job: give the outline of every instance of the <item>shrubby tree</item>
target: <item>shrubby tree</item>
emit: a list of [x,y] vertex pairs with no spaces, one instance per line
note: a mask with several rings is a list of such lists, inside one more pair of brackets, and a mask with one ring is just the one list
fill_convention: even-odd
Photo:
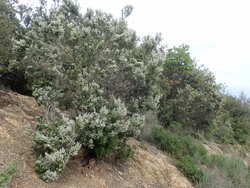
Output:
[[239,98],[228,95],[224,95],[223,98],[223,108],[225,112],[228,116],[227,120],[230,121],[230,126],[233,130],[233,136],[236,141],[241,144],[246,144],[249,138],[250,134],[250,107],[247,97],[245,97],[243,93]]
[[3,82],[6,75],[5,75],[8,71],[8,66],[9,62],[12,58],[13,55],[12,50],[12,41],[15,35],[16,24],[17,19],[16,18],[14,9],[11,2],[6,0],[0,0],[0,81]]
[[15,33],[15,25],[17,20],[16,19],[15,12],[11,2],[12,1],[2,0],[0,2],[0,26],[1,24],[0,31],[0,37],[1,35],[0,42],[0,58],[1,72],[7,66],[10,58],[11,58],[12,54],[12,40]]
[[[23,61],[23,66],[26,67],[26,75],[32,87],[39,87],[45,85],[51,85],[53,79],[55,83],[53,87],[59,86],[60,88],[64,87],[63,90],[75,89],[70,87],[69,80],[75,79],[80,74],[87,80],[94,81],[102,87],[105,97],[112,96],[121,98],[123,102],[132,104],[143,108],[144,104],[141,104],[142,101],[152,95],[152,88],[157,84],[152,84],[156,73],[160,71],[157,67],[161,61],[160,53],[163,49],[159,47],[160,40],[159,37],[154,38],[150,37],[146,37],[141,44],[137,44],[139,40],[134,31],[128,29],[125,20],[120,20],[114,19],[111,15],[98,11],[88,10],[84,16],[79,13],[78,7],[68,1],[64,1],[64,4],[46,14],[47,11],[34,15],[31,28],[27,35],[25,40],[18,41],[16,47],[19,48],[28,44],[31,46],[27,49],[26,55]],[[68,95],[63,97],[66,103],[72,100],[72,96],[69,94],[74,92],[67,92]],[[63,78],[62,75],[67,75],[67,78]],[[84,71],[88,72],[85,75]]]
[[163,65],[163,71],[161,77],[162,96],[160,100],[159,107],[158,116],[163,125],[167,126],[174,122],[182,123],[184,127],[188,127],[197,130],[205,130],[210,126],[212,121],[216,116],[216,114],[220,107],[221,99],[219,92],[219,86],[216,84],[215,79],[211,72],[203,67],[197,66],[190,56],[188,46],[184,45],[177,48],[170,49],[167,53],[166,59]]
[[69,159],[83,147],[90,153],[97,157],[104,157],[108,155],[113,155],[123,158],[129,157],[132,152],[126,142],[127,138],[138,134],[143,123],[145,110],[156,108],[159,97],[159,90],[157,84],[159,80],[156,75],[161,71],[160,66],[165,48],[160,43],[160,36],[152,37],[146,37],[140,42],[134,31],[128,29],[125,19],[115,19],[109,14],[99,11],[87,10],[83,16],[77,5],[68,0],[55,3],[52,9],[46,9],[46,3],[42,1],[41,6],[32,14],[28,29],[23,38],[15,41],[14,50],[25,49],[25,53],[19,62],[12,61],[12,66],[24,70],[28,84],[39,103],[44,105],[46,109],[44,116],[40,118],[33,141],[38,158],[36,165],[37,171],[45,181],[51,181],[57,179],[63,170]]
[[232,119],[230,116],[229,112],[224,109],[222,104],[221,108],[216,116],[216,118],[212,120],[212,125],[210,128],[209,134],[206,136],[211,137],[212,135],[212,137],[215,142],[227,144],[235,144],[234,131],[232,125]]
[[213,125],[211,128],[211,135],[209,135],[214,137],[217,142],[221,143],[234,144],[236,143],[241,144],[248,144],[248,142],[250,134],[249,130],[250,124],[250,108],[249,99],[243,94],[242,94],[238,97],[233,96],[225,93],[222,93],[222,101],[220,109],[216,117],[213,121]]
[[24,76],[24,70],[19,67],[19,63],[23,56],[25,49],[25,45],[21,48],[16,48],[14,51],[14,40],[21,40],[24,36],[28,26],[29,25],[31,8],[21,4],[18,5],[16,0],[1,0],[0,3],[0,84],[2,84],[6,87],[10,88],[15,91],[18,91],[19,93],[28,94],[30,93],[26,86],[27,81]]

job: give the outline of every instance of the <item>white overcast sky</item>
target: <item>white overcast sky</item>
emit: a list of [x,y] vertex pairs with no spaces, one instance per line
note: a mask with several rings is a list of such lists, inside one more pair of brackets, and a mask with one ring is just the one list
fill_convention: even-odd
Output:
[[[203,64],[211,70],[215,75],[219,83],[224,83],[228,86],[228,90],[233,94],[238,95],[242,90],[250,96],[250,16],[250,0],[77,0],[84,12],[88,8],[99,9],[111,13],[116,17],[120,17],[122,8],[128,4],[134,6],[134,11],[127,20],[130,28],[134,29],[140,36],[149,34],[153,35],[157,33],[162,33],[165,42],[169,47],[173,46],[177,46],[184,43],[190,45],[191,53],[192,57],[196,59],[199,64]],[[27,2],[27,0],[20,0],[20,2]],[[35,0],[30,0],[29,3],[37,1]]]

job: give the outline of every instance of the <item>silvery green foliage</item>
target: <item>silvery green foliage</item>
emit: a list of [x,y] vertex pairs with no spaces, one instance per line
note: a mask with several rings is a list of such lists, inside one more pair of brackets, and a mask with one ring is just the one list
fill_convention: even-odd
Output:
[[124,148],[129,151],[126,141],[129,136],[138,135],[144,120],[144,113],[147,109],[155,107],[159,96],[157,85],[157,75],[162,71],[160,67],[162,60],[163,49],[160,45],[160,37],[146,37],[140,42],[134,31],[128,29],[127,24],[124,19],[115,19],[109,14],[98,11],[88,10],[83,16],[75,4],[68,0],[64,1],[51,9],[41,8],[34,14],[24,41],[16,41],[15,46],[16,50],[27,45],[25,56],[20,64],[23,68],[33,90],[33,96],[48,109],[43,118],[39,123],[34,138],[34,148],[40,156],[36,164],[37,170],[46,181],[52,180],[57,178],[71,156],[81,145],[98,157],[113,153],[117,154]]
[[[81,15],[75,5],[67,1],[63,5],[51,10],[46,13],[34,15],[30,28],[25,37],[26,41],[16,41],[16,50],[24,46],[29,46],[26,50],[26,54],[21,64],[25,67],[26,76],[32,81],[31,85],[37,87],[52,85],[58,90],[75,90],[71,92],[76,92],[72,82],[77,77],[92,82],[93,80],[103,89],[105,97],[114,96],[121,99],[128,106],[133,105],[137,101],[138,105],[137,107],[141,109],[145,108],[144,101],[150,96],[155,94],[157,90],[156,78],[161,70],[159,65],[162,61],[162,48],[160,46],[160,37],[156,35],[156,38],[146,37],[138,44],[139,40],[134,31],[128,29],[125,21],[115,19],[110,15],[99,11],[87,10],[86,15]],[[68,94],[66,98],[71,98]]]
[[[105,137],[106,141],[101,144],[107,144],[110,138],[119,136],[121,140],[127,138],[128,134],[139,134],[137,132],[144,121],[144,116],[139,115],[135,114],[128,118],[127,110],[124,104],[120,100],[114,99],[112,106],[103,106],[99,112],[86,113],[82,115],[76,116],[76,123],[79,129],[81,142],[82,143],[92,149],[95,147],[95,143],[99,143],[101,139]],[[120,148],[112,148],[115,150]]]
[[38,160],[37,160],[35,165],[36,169],[40,174],[42,179],[46,181],[52,181],[56,180],[63,171],[69,159],[73,156],[77,154],[81,147],[80,143],[76,141],[77,135],[74,121],[70,120],[65,117],[60,117],[60,119],[55,115],[53,120],[49,120],[53,118],[45,117],[40,119],[37,126],[37,130],[34,134],[33,141],[34,150],[35,150],[38,156]]
[[33,95],[37,100],[37,102],[46,106],[49,106],[50,101],[52,101],[56,98],[60,97],[61,95],[60,91],[58,89],[57,91],[53,90],[51,86],[47,86],[43,87],[34,87],[33,91]]

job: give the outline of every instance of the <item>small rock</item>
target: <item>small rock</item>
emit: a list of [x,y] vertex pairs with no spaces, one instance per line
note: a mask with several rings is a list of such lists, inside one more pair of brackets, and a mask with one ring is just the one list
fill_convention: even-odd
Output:
[[89,162],[89,167],[92,168],[96,165],[96,160],[94,159],[90,159]]

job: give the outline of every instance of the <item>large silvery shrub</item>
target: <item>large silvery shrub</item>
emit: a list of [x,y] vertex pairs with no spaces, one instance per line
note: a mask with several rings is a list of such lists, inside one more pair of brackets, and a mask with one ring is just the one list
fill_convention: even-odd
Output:
[[156,76],[161,70],[158,65],[162,63],[162,54],[164,50],[160,45],[160,37],[146,37],[140,42],[134,31],[128,29],[125,19],[115,19],[110,15],[99,11],[87,10],[83,16],[77,6],[69,0],[63,0],[48,10],[43,0],[40,8],[33,13],[29,28],[24,38],[15,42],[15,49],[25,48],[25,55],[18,66],[25,70],[25,76],[29,81],[29,85],[38,101],[46,107],[46,112],[39,122],[34,135],[34,148],[38,156],[36,164],[36,170],[44,180],[51,181],[58,178],[71,156],[75,155],[82,146],[97,157],[104,157],[109,154],[114,154],[122,158],[130,156],[131,150],[126,143],[127,138],[139,133],[140,128],[143,124],[145,111],[156,107],[159,96],[157,85],[158,80]]
[[77,6],[70,1],[66,0],[54,9],[46,10],[45,4],[40,8],[33,15],[29,30],[26,35],[24,40],[20,40],[16,42],[16,50],[24,46],[29,46],[26,50],[26,54],[21,64],[25,69],[26,76],[30,82],[30,87],[37,88],[53,85],[63,91],[67,90],[67,95],[64,99],[70,101],[72,98],[70,90],[75,90],[75,85],[70,80],[83,79],[97,83],[103,90],[103,96],[106,98],[113,96],[122,100],[127,106],[132,105],[131,109],[137,105],[141,109],[146,106],[142,101],[150,100],[155,98],[156,94],[155,90],[157,77],[155,75],[161,71],[159,65],[162,61],[163,48],[159,45],[161,40],[159,36],[154,37],[146,37],[140,42],[134,31],[127,28],[127,22],[123,19],[114,19],[111,15],[98,11],[88,10],[83,16],[80,12]]

